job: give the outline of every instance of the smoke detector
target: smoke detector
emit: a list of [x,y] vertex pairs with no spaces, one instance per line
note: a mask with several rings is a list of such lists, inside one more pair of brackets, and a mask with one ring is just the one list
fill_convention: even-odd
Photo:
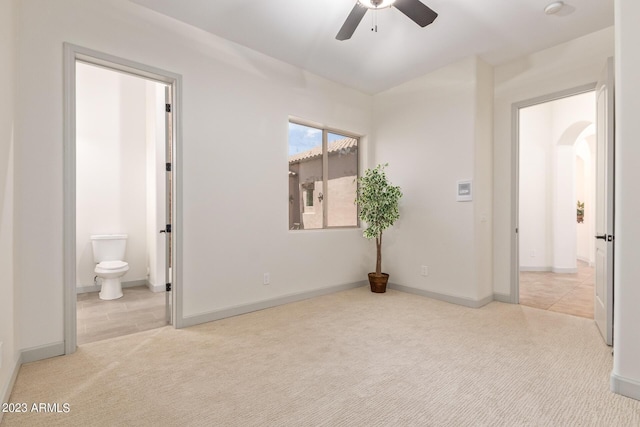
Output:
[[550,15],[555,14],[561,10],[564,6],[564,2],[562,1],[558,1],[550,3],[544,9],[545,14]]

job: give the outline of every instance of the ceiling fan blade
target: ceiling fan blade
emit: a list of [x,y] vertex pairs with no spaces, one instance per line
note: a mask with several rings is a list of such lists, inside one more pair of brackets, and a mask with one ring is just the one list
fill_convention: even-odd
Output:
[[337,40],[345,40],[350,39],[359,24],[364,16],[368,8],[362,7],[358,1],[352,10],[338,33],[336,37]]
[[422,27],[424,27],[432,23],[437,18],[438,14],[434,11],[425,5],[419,0],[397,0],[393,5],[404,14],[412,20]]

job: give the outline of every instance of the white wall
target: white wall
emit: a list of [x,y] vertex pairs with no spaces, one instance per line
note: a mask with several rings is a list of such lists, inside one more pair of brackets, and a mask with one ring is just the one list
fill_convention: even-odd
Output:
[[[384,235],[383,252],[383,269],[390,274],[392,283],[473,301],[478,301],[492,294],[490,277],[491,253],[490,235],[491,165],[491,91],[492,75],[489,67],[475,58],[468,58],[376,95],[374,99],[374,115],[376,123],[375,163],[389,163],[388,176],[393,183],[401,187],[404,195],[400,203],[400,220]],[[457,180],[474,179],[474,202],[456,202]],[[422,265],[429,266],[429,275],[425,277],[420,274]],[[487,259],[477,263],[481,256]]]
[[559,273],[575,273],[577,262],[577,235],[575,181],[575,150],[573,145],[561,145],[555,145],[554,164],[554,182],[552,218],[553,232],[553,258],[552,271]]
[[0,283],[0,341],[2,345],[0,352],[0,402],[5,402],[9,392],[8,388],[18,357],[17,353],[18,337],[15,333],[17,313],[14,306],[14,297],[15,283],[13,271],[14,244],[13,231],[14,218],[13,214],[14,206],[13,198],[14,174],[13,134],[14,116],[14,87],[15,83],[14,72],[14,2],[10,0],[0,0],[0,57],[3,64],[0,68],[0,97],[3,101],[0,105],[0,269],[2,276]]
[[493,123],[494,71],[492,66],[478,59],[476,63],[475,125],[475,139],[473,143],[474,167],[473,171],[474,241],[474,248],[476,288],[472,298],[479,301],[489,297],[493,297],[493,208],[492,204],[493,196]]
[[123,282],[142,280],[146,281],[148,262],[147,231],[147,205],[146,102],[146,80],[82,63],[77,63],[76,70],[76,253],[78,287],[90,287],[94,285],[95,265],[90,237],[94,234],[128,234],[125,258],[129,265],[129,270],[122,278]]
[[[16,138],[16,277],[22,286],[19,307],[22,349],[63,342],[63,178],[62,43],[66,41],[178,73],[183,77],[182,109],[183,213],[183,308],[185,317],[262,301],[296,293],[366,280],[370,246],[358,230],[288,232],[287,130],[289,114],[363,135],[371,134],[371,97],[328,81],[124,0],[89,2],[82,0],[25,0],[19,2],[17,84],[20,97],[17,107]],[[366,136],[362,139],[364,167],[368,162]],[[271,285],[262,285],[263,272],[271,272]]]
[[576,219],[576,205],[577,201],[576,190],[576,144],[595,133],[595,92],[589,92],[556,100],[551,103],[551,126],[550,141],[553,145],[554,183],[553,218],[554,236],[552,269],[556,272],[577,272],[577,237],[578,225]]
[[640,307],[640,268],[638,244],[640,240],[640,194],[637,184],[640,180],[640,145],[637,140],[640,133],[640,122],[637,115],[640,110],[640,51],[637,47],[637,42],[640,38],[640,3],[636,0],[615,0],[616,49],[616,166],[615,265],[614,356],[612,389],[640,400]]
[[551,107],[550,102],[520,109],[519,162],[519,230],[520,270],[551,270],[553,249],[553,238],[551,214],[552,210],[552,202],[551,197],[552,191],[553,171],[551,170],[552,148],[550,133],[551,129]]
[[576,198],[585,203],[583,223],[577,224],[577,258],[593,266],[595,261],[595,242],[593,237],[595,234],[595,135],[591,135],[577,142],[576,149]]
[[511,108],[513,104],[579,86],[596,82],[604,66],[607,57],[613,56],[614,43],[613,28],[611,27],[557,46],[535,53],[495,68],[494,131],[494,154],[493,171],[494,195],[493,204],[494,238],[493,242],[494,276],[494,292],[499,295],[510,296],[510,279],[512,267],[515,263],[512,259],[512,234],[515,224],[511,224],[512,202],[512,162]]

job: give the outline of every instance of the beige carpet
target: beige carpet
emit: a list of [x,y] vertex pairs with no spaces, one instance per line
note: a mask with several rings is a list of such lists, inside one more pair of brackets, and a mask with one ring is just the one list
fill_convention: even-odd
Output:
[[481,309],[471,309],[395,291],[379,295],[360,288],[181,330],[168,327],[81,346],[76,354],[23,365],[11,397],[11,402],[69,403],[69,414],[5,414],[2,426],[99,426],[103,425],[196,426],[508,426],[640,426],[640,402],[610,393],[611,349],[604,345],[592,320],[525,307],[494,302]]

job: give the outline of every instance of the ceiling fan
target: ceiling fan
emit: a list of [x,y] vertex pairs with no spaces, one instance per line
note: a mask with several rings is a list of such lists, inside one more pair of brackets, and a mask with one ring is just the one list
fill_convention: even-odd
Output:
[[432,23],[438,15],[437,13],[425,5],[419,0],[358,0],[335,38],[338,40],[345,40],[350,39],[368,9],[379,9],[391,7],[395,7],[412,20],[422,27],[424,27]]

